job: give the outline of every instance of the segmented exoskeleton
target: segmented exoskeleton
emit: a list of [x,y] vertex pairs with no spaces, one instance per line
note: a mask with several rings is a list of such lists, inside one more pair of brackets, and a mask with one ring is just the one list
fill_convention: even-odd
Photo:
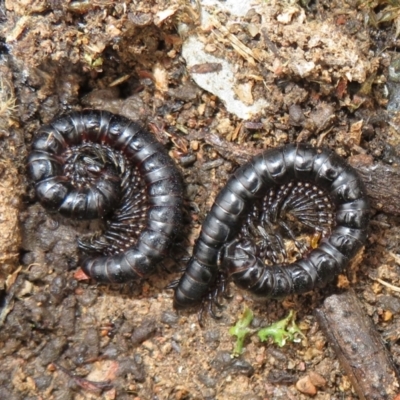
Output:
[[121,283],[149,276],[154,271],[156,263],[162,259],[181,225],[182,213],[182,184],[179,172],[161,144],[138,124],[124,117],[104,111],[94,110],[85,110],[64,115],[41,127],[35,136],[28,160],[28,167],[39,200],[49,210],[57,211],[65,216],[78,219],[102,218],[110,213],[111,219],[107,223],[104,235],[97,239],[80,241],[80,248],[98,254],[83,259],[82,270],[97,281]]
[[[294,293],[303,293],[324,285],[335,278],[344,269],[365,243],[369,221],[369,203],[365,193],[364,185],[354,169],[335,153],[325,148],[314,148],[302,143],[264,151],[236,171],[218,195],[202,226],[201,232],[188,265],[175,290],[174,307],[178,309],[186,308],[200,303],[211,294],[221,271],[221,258],[224,271],[239,286],[261,296],[279,298]],[[268,265],[258,256],[256,246],[249,240],[235,238],[255,201],[262,198],[272,189],[280,190],[293,182],[305,182],[324,190],[335,207],[332,228],[329,235],[323,234],[318,247],[310,251],[292,264],[278,264]],[[312,215],[305,222],[312,221]],[[317,220],[313,225],[318,226]]]

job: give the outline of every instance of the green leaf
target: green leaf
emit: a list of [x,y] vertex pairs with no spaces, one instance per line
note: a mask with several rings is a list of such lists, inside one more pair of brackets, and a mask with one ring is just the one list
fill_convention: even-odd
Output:
[[267,327],[261,329],[258,333],[258,335],[261,341],[265,341],[270,336],[275,344],[276,343],[279,347],[283,347],[287,341],[297,341],[299,335],[305,337],[295,322],[296,313],[292,309],[286,318],[276,322]]
[[239,356],[242,352],[245,338],[248,334],[253,332],[253,330],[249,328],[249,326],[253,319],[253,313],[250,309],[246,307],[242,315],[239,319],[236,324],[229,329],[229,334],[237,337],[234,349],[231,356],[235,357]]

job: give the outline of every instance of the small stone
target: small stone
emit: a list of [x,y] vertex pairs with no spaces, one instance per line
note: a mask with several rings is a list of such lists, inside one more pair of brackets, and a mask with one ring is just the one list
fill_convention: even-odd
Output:
[[316,395],[317,391],[316,387],[315,386],[311,381],[309,376],[307,375],[297,381],[296,386],[297,390],[301,392],[302,393],[312,396]]
[[309,373],[309,377],[312,384],[319,388],[323,388],[326,384],[326,380],[323,376],[316,372],[313,372],[313,371]]
[[170,343],[165,343],[161,348],[161,352],[163,355],[167,355],[172,349],[172,347]]

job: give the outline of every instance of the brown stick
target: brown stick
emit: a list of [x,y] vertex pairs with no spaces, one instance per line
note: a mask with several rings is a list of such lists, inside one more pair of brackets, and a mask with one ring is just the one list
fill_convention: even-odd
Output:
[[321,327],[335,351],[342,367],[349,377],[358,396],[363,400],[392,400],[399,391],[399,378],[395,367],[378,333],[370,320],[363,310],[359,301],[353,291],[348,291],[342,294],[327,297],[322,306],[314,311]]
[[389,214],[400,215],[400,203],[398,200],[400,197],[400,170],[398,166],[393,166],[379,162],[373,162],[371,156],[359,156],[357,157],[353,157],[348,160],[351,165],[356,168],[365,183],[368,195],[371,201],[373,208],[377,209]]

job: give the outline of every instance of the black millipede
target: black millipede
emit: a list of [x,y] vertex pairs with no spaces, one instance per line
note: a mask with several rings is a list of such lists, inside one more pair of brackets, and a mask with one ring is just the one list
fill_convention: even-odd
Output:
[[[369,222],[369,204],[363,183],[356,171],[334,152],[326,148],[315,148],[305,144],[298,144],[267,150],[256,156],[248,163],[242,166],[231,176],[226,185],[219,193],[203,224],[186,269],[175,288],[174,305],[175,309],[182,309],[198,305],[211,296],[222,270],[240,287],[262,297],[281,298],[291,294],[301,294],[325,285],[343,271],[352,259],[365,244]],[[245,238],[238,236],[254,202],[262,200],[271,191],[275,197],[280,196],[280,201],[271,202],[273,206],[287,207],[291,205],[300,216],[302,212],[308,213],[303,223],[317,227],[321,219],[327,223],[332,222],[332,228],[328,234],[322,229],[322,237],[316,247],[305,253],[297,260],[291,263],[274,263],[268,266],[259,255],[255,245]],[[335,209],[333,213],[328,212],[329,201],[318,201],[321,197],[319,191],[327,194]],[[318,218],[308,211],[310,203],[317,204],[321,211]],[[267,250],[271,243],[263,228],[257,228],[265,236]],[[297,191],[295,196],[284,198],[292,189]],[[275,215],[277,210],[267,210],[268,215]],[[297,188],[295,182],[302,182]]]
[[153,272],[180,229],[182,217],[182,199],[183,187],[180,175],[173,161],[168,155],[162,144],[139,124],[124,117],[100,110],[86,110],[60,116],[48,124],[41,127],[34,138],[28,161],[28,170],[34,185],[37,197],[43,206],[64,216],[77,219],[108,218],[105,233],[99,238],[79,241],[80,248],[90,253],[82,262],[81,266],[86,275],[99,282],[110,283],[122,283],[147,277]]

